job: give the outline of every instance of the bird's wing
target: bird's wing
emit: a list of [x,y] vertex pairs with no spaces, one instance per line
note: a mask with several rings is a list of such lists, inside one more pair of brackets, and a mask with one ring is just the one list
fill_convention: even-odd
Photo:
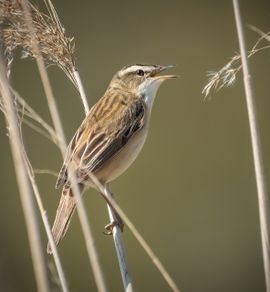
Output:
[[58,175],[58,176],[55,187],[58,188],[59,188],[64,185],[67,181],[67,174],[68,168],[73,156],[74,149],[83,133],[85,128],[85,123],[83,122],[76,132],[69,144],[67,149],[66,154],[64,161],[64,162]]
[[[67,171],[70,165],[78,177],[78,181],[83,181],[89,172],[93,172],[99,169],[106,161],[117,153],[131,138],[136,133],[143,127],[145,115],[145,104],[143,100],[139,99],[134,99],[131,103],[127,104],[118,101],[116,111],[112,109],[103,113],[98,111],[98,102],[93,111],[91,111],[75,134],[69,145],[64,163],[57,180],[56,187],[59,187],[67,182],[68,178]],[[94,113],[98,113],[97,117]]]

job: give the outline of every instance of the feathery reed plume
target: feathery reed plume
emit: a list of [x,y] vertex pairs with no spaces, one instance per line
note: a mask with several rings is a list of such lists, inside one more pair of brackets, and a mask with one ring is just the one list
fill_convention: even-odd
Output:
[[[236,54],[235,56],[230,59],[228,63],[223,66],[219,71],[211,71],[207,73],[208,78],[208,82],[201,92],[204,94],[205,98],[212,93],[216,92],[225,87],[229,87],[233,85],[236,80],[236,76],[242,68],[241,58],[240,54]],[[259,52],[270,48],[270,45],[262,45],[262,41],[265,40],[270,41],[270,32],[265,34],[261,31],[254,27],[250,27],[255,31],[261,35],[255,44],[248,53],[248,58]]]
[[[46,4],[49,14],[49,16],[41,12],[33,5],[29,4],[34,27],[37,40],[39,44],[39,49],[47,65],[56,65],[62,69],[65,73],[73,82],[77,88],[77,83],[72,75],[75,70],[74,53],[74,42],[72,37],[66,36],[65,31],[60,22],[57,14],[49,0],[46,0]],[[21,48],[22,50],[22,57],[30,56],[35,58],[37,57],[25,20],[21,0],[0,0],[0,20],[1,36],[2,40],[5,44],[5,52],[11,61],[14,49]]]

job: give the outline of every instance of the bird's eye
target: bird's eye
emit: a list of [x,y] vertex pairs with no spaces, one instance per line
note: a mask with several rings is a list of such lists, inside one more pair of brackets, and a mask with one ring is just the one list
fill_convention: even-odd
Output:
[[136,71],[136,74],[139,76],[144,76],[145,72],[142,70],[140,69]]

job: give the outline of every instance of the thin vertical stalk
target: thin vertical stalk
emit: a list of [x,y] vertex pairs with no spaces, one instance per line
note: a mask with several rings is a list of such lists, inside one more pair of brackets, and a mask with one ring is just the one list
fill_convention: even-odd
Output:
[[[170,288],[175,292],[180,292],[180,290],[177,285],[168,272],[154,252],[137,229],[134,224],[133,224],[125,213],[115,201],[111,195],[107,188],[106,188],[100,193],[106,198],[107,198],[113,208],[118,214],[129,229],[138,242],[149,257],[154,265],[158,270]],[[94,177],[91,177],[91,178],[99,188],[101,191],[103,187],[99,185],[98,181],[95,181]]]
[[[116,225],[113,229],[112,233],[117,256],[121,275],[124,289],[125,292],[132,292],[133,290],[132,280],[128,267],[127,258],[122,232],[118,226]],[[89,108],[86,97],[84,89],[81,81],[80,76],[78,71],[74,71],[74,77],[78,85],[79,92],[82,100],[85,112],[85,115],[87,115]],[[107,204],[108,212],[110,220],[111,223],[116,221],[115,215],[109,204]],[[107,195],[106,193],[104,194],[110,197],[107,199],[110,199],[111,195],[108,189],[107,190]],[[94,181],[98,179],[96,178],[95,177]],[[91,175],[94,177],[93,173]]]
[[[26,165],[28,176],[30,180],[32,187],[41,215],[45,229],[47,236],[51,246],[52,252],[53,257],[55,262],[56,268],[59,278],[61,287],[63,291],[63,292],[67,292],[69,291],[68,286],[64,272],[60,259],[58,251],[54,241],[47,214],[46,210],[44,208],[40,193],[39,192],[34,176],[32,168],[29,161],[28,160],[26,152],[24,151],[24,160],[27,160]],[[21,141],[21,145],[24,150],[24,145]]]
[[21,146],[20,133],[18,127],[17,119],[12,100],[12,96],[10,91],[2,56],[0,58],[0,84],[6,115],[7,126],[9,127],[9,138],[15,169],[16,176],[25,219],[29,242],[32,259],[33,267],[37,284],[38,291],[43,292],[49,292],[50,290],[45,263],[42,245],[40,235],[37,216],[36,216],[32,193],[27,174],[26,167]]
[[[112,231],[112,235],[114,240],[115,247],[119,265],[121,275],[124,289],[125,292],[131,292],[133,291],[133,287],[132,280],[128,267],[127,258],[123,239],[122,232],[119,227],[119,226],[116,225],[113,229]],[[114,212],[111,207],[107,203],[108,212],[110,220],[111,223],[116,221],[117,219]]]
[[73,73],[75,79],[78,86],[78,88],[83,105],[85,113],[86,116],[89,111],[89,107],[86,96],[83,85],[81,81],[80,75],[78,71],[76,69]]
[[[43,86],[45,91],[50,112],[57,135],[60,139],[60,147],[63,157],[65,156],[66,146],[66,142],[62,125],[56,103],[53,94],[48,75],[45,66],[44,61],[38,47],[37,39],[35,33],[35,29],[30,15],[28,0],[23,0],[22,5],[26,23],[33,42],[33,48],[37,56],[37,63]],[[103,274],[94,241],[91,229],[89,222],[87,218],[87,213],[83,204],[81,196],[77,185],[75,176],[71,174],[71,183],[78,209],[78,213],[82,228],[86,244],[86,247],[96,283],[99,292],[103,292],[107,291]]]
[[260,137],[258,123],[257,113],[255,101],[255,96],[252,85],[252,81],[247,54],[243,27],[239,4],[238,0],[233,0],[233,5],[240,50],[241,57],[243,68],[244,83],[246,99],[248,114],[250,130],[254,164],[258,198],[260,223],[262,246],[264,267],[266,286],[267,292],[270,292],[270,260],[269,239],[270,223],[268,195],[267,194],[266,178],[264,168],[262,154]]
[[89,176],[100,192],[100,193],[109,204],[117,213],[121,218],[125,224],[129,229],[138,242],[149,257],[154,265],[158,270],[165,280],[170,288],[175,292],[180,292],[180,290],[177,285],[168,272],[154,252],[146,241],[125,213],[115,201],[111,195],[111,194],[106,186],[105,188],[99,181],[94,174],[90,173],[89,172]]

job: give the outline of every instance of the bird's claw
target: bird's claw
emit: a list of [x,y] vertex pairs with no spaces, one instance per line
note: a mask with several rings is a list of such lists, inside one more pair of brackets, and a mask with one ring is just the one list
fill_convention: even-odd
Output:
[[112,234],[114,227],[118,226],[123,233],[123,231],[124,225],[121,219],[121,221],[117,221],[115,220],[111,222],[104,227],[105,231],[103,233],[106,235],[112,235]]

